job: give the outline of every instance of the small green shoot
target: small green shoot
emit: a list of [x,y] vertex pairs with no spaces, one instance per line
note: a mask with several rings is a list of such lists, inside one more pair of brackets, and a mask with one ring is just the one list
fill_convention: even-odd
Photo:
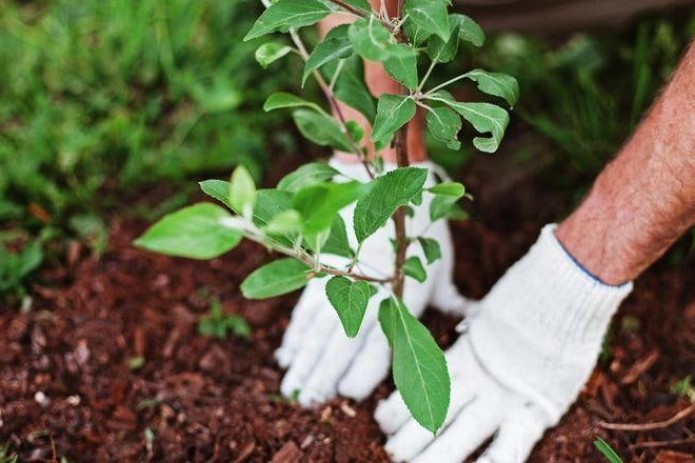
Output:
[[245,319],[239,315],[224,315],[220,301],[214,298],[210,304],[210,310],[209,315],[199,320],[198,325],[198,331],[200,335],[222,339],[227,339],[230,333],[243,338],[250,338],[251,330]]
[[695,403],[695,385],[692,384],[692,376],[686,376],[686,377],[672,385],[671,390],[672,393],[678,396],[682,396],[687,398],[693,403]]
[[623,461],[617,453],[606,441],[601,438],[597,438],[594,442],[594,446],[604,455],[608,462],[613,463],[623,463]]

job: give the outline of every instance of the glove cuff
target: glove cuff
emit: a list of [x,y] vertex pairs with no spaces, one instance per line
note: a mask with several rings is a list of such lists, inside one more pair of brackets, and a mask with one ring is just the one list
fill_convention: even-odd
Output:
[[510,268],[481,304],[479,313],[470,324],[471,343],[482,364],[504,384],[531,398],[548,412],[550,420],[555,423],[565,411],[566,404],[571,403],[590,374],[599,352],[608,325],[620,304],[633,288],[631,281],[619,286],[606,285],[583,269],[554,236],[556,227],[553,223],[544,227],[537,242],[523,258]]
[[[544,310],[529,311],[523,317],[536,326],[544,326],[551,329],[571,343],[582,345],[600,342],[611,319],[622,301],[629,295],[633,288],[632,281],[616,286],[606,284],[590,273],[564,248],[555,235],[556,223],[544,226],[537,242],[528,253],[515,267],[521,267],[513,270],[522,277],[519,282],[524,284],[523,288],[533,298],[545,298]],[[511,306],[507,306],[507,313],[514,311]],[[522,315],[516,312],[515,316]]]

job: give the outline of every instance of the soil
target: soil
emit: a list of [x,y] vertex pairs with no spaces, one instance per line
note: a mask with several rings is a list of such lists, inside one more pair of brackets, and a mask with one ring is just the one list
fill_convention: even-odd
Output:
[[[76,245],[58,262],[43,271],[32,286],[33,309],[25,314],[10,306],[0,310],[0,440],[24,461],[116,462],[145,461],[188,462],[388,462],[382,447],[384,438],[371,416],[376,403],[393,389],[387,381],[364,404],[338,399],[314,410],[303,410],[277,395],[282,374],[273,358],[298,294],[265,301],[245,301],[237,289],[245,274],[272,257],[256,244],[244,243],[224,258],[206,262],[173,259],[134,249],[130,244],[146,227],[148,222],[123,211],[115,211],[110,219],[109,250],[98,260]],[[667,421],[691,405],[687,398],[671,393],[672,385],[695,371],[695,265],[687,258],[678,265],[664,261],[644,275],[614,321],[606,351],[579,400],[558,427],[547,433],[529,462],[606,462],[591,444],[599,436],[608,440],[626,462],[695,463],[695,413],[647,431],[607,430],[602,423],[651,423]],[[548,191],[542,191],[537,172],[520,170],[487,157],[467,168],[466,180],[472,191],[482,194],[470,208],[477,219],[453,224],[457,253],[456,281],[463,293],[479,299],[535,239],[540,226],[563,208]],[[206,314],[213,297],[220,300],[225,313],[243,315],[253,330],[249,338],[210,339],[197,334],[197,320]],[[456,320],[429,311],[424,318],[443,347],[454,341]],[[166,195],[157,190],[140,197],[139,203],[154,205]],[[270,182],[289,169],[295,160],[278,167]]]

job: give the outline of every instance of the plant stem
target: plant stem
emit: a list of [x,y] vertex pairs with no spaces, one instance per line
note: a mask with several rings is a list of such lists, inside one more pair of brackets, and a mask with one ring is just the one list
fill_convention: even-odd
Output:
[[442,89],[453,83],[468,77],[465,74],[460,76],[459,76],[443,83],[443,84],[437,86],[427,92],[424,96],[425,97],[431,96],[431,95],[437,91]]
[[[397,298],[402,299],[404,287],[404,275],[403,268],[405,264],[408,245],[409,245],[406,234],[405,223],[406,211],[404,207],[400,207],[395,213],[393,217],[395,227],[396,241],[395,277],[393,284],[393,291]],[[395,147],[398,167],[407,167],[409,163],[407,141],[409,123],[406,123],[397,133],[395,139]],[[397,19],[400,20],[402,16],[404,0],[398,0],[397,11]],[[404,95],[408,94],[407,89],[401,85],[400,88],[400,93]]]
[[343,270],[328,266],[323,264],[300,247],[291,248],[270,239],[259,229],[251,222],[245,219],[235,217],[223,224],[230,228],[242,231],[247,239],[263,245],[277,252],[299,260],[319,273],[324,273],[335,276],[343,276],[358,280],[379,284],[385,284],[393,282],[394,278],[379,278],[373,277],[359,273],[353,272],[354,264],[347,270]]
[[437,64],[437,61],[433,60],[432,60],[431,64],[423,78],[417,90],[417,92],[419,95],[427,82]]

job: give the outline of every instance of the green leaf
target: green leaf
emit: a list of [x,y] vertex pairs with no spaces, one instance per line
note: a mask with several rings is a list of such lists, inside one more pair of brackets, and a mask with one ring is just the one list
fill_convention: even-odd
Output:
[[352,120],[346,122],[345,126],[352,139],[355,143],[359,143],[364,137],[365,133],[364,128],[360,124]]
[[465,118],[478,132],[485,133],[490,133],[492,137],[486,138],[478,137],[473,140],[474,146],[481,151],[489,153],[494,153],[498,149],[507,127],[509,123],[509,115],[507,111],[498,106],[487,103],[467,102],[456,102],[451,95],[444,91],[440,91],[432,95],[428,99],[444,103],[453,109]]
[[[254,209],[253,221],[255,225],[262,228],[266,226],[279,214],[291,208],[292,197],[290,192],[273,189],[264,189],[257,191],[255,208]],[[229,182],[218,180],[207,180],[199,183],[201,188],[208,195],[224,204],[236,213],[241,214],[241,211],[235,210],[229,200],[229,194],[231,186]],[[274,239],[282,244],[292,246],[291,240],[280,236],[273,236]]]
[[453,60],[457,54],[459,42],[459,36],[458,38],[459,28],[457,24],[451,31],[451,35],[448,41],[443,40],[437,36],[432,37],[428,43],[427,52],[432,61],[440,63],[447,63]]
[[437,35],[444,41],[448,41],[450,34],[450,27],[447,6],[447,2],[439,0],[407,0],[405,6],[405,12],[413,22],[426,31],[430,32]]
[[[347,235],[345,222],[340,215],[337,215],[334,220],[327,241],[323,244],[322,251],[325,254],[332,254],[350,258],[354,257],[355,253],[351,247]],[[311,250],[316,251],[316,248]]]
[[301,134],[309,140],[321,146],[329,146],[340,151],[352,152],[352,147],[346,135],[342,132],[340,127],[334,119],[324,114],[306,110],[298,110],[293,113],[293,118]]
[[427,111],[426,117],[427,127],[430,133],[437,139],[446,142],[451,149],[460,149],[460,143],[458,140],[458,134],[461,129],[462,125],[461,117],[453,110],[447,107],[442,106],[440,107],[433,107]]
[[314,24],[324,18],[337,9],[332,7],[330,3],[325,3],[318,0],[281,0],[271,5],[259,18],[244,39],[246,41],[277,31],[284,32],[288,32],[290,28],[298,28]]
[[292,52],[293,48],[282,43],[274,42],[270,42],[262,45],[256,50],[255,57],[256,61],[264,68],[266,68],[271,64]]
[[448,182],[443,182],[436,185],[427,189],[431,193],[437,195],[447,196],[454,197],[458,199],[464,196],[466,192],[464,185],[458,182],[446,181]]
[[430,265],[440,258],[442,256],[440,247],[439,242],[433,239],[429,238],[422,237],[417,239],[421,246],[426,259],[428,264]]
[[381,303],[379,311],[379,320],[383,330],[393,349],[393,376],[395,384],[412,415],[422,426],[434,433],[443,425],[449,407],[451,387],[445,356],[427,329],[399,302],[388,299]]
[[338,276],[330,279],[326,286],[326,294],[331,304],[337,312],[342,325],[348,337],[353,338],[358,334],[361,325],[367,308],[368,302],[372,294],[369,284],[363,281],[354,282],[343,276]]
[[365,116],[370,123],[373,123],[376,112],[376,106],[374,98],[365,85],[361,68],[362,64],[361,60],[355,58],[346,60],[342,71],[336,82],[335,92],[336,98],[351,107],[357,110]]
[[254,181],[247,169],[241,165],[234,170],[231,179],[229,193],[230,203],[234,211],[241,211],[241,215],[247,218],[253,217],[253,209],[255,204],[256,194],[256,189]]
[[279,109],[301,107],[307,107],[325,115],[325,112],[318,105],[291,94],[284,92],[278,92],[269,96],[264,104],[263,108],[265,112],[269,112],[273,110]]
[[389,32],[376,17],[372,15],[369,18],[361,19],[350,25],[348,32],[348,36],[354,47],[354,49],[360,56],[369,61],[382,62],[388,52],[388,49],[396,43]]
[[221,223],[224,218],[230,217],[229,213],[220,207],[209,203],[200,203],[167,215],[154,225],[143,235],[133,243],[137,246],[152,251],[168,255],[203,260],[215,258],[231,250],[240,242],[242,235],[240,231],[229,228]]
[[276,216],[292,207],[292,195],[288,192],[275,189],[264,189],[257,192],[256,203],[254,211],[254,223],[259,227],[267,226]]
[[459,31],[459,40],[467,41],[477,47],[481,47],[485,41],[485,34],[481,27],[477,23],[467,16],[459,14],[452,14],[450,17],[450,22],[458,27]]
[[303,234],[310,235],[324,231],[331,228],[337,214],[340,210],[359,199],[371,188],[370,184],[365,184],[360,182],[353,181],[344,183],[323,183],[311,185],[303,188],[296,192],[292,201],[293,208],[299,211],[302,215],[303,220],[302,227]]
[[316,70],[328,63],[336,60],[349,58],[353,53],[353,46],[347,35],[349,25],[343,25],[335,28],[330,31],[322,42],[316,46],[310,55],[305,64],[302,80],[302,88],[310,75]]
[[457,203],[459,198],[454,197],[450,196],[444,196],[436,195],[432,200],[430,204],[430,219],[432,222],[436,221],[440,219],[449,217],[452,213]]
[[279,213],[264,227],[264,231],[269,234],[286,235],[295,234],[301,230],[301,216],[299,212],[293,209],[289,209]]
[[419,47],[423,45],[432,35],[432,33],[425,30],[416,24],[412,21],[406,21],[404,24],[403,29],[406,35],[410,41],[414,46]]
[[390,45],[384,61],[383,59],[384,66],[387,71],[395,80],[411,90],[415,90],[418,85],[417,55],[413,48],[405,44]]
[[411,98],[397,95],[385,94],[379,98],[376,117],[371,138],[375,142],[393,137],[394,133],[407,123],[415,116],[416,110],[416,104]]
[[354,229],[358,242],[362,242],[383,226],[396,210],[399,207],[407,205],[421,190],[427,178],[428,173],[426,169],[409,167],[396,169],[374,180],[371,184],[371,188],[357,203],[354,214]]
[[479,90],[487,94],[503,98],[507,101],[510,107],[514,107],[519,97],[520,92],[518,82],[514,77],[501,73],[497,73],[487,72],[483,70],[477,69],[464,74],[466,77],[476,82]]
[[601,438],[597,438],[594,442],[594,446],[603,454],[610,463],[623,463],[623,461],[617,453],[606,441]]
[[[199,186],[204,193],[226,205],[229,209],[234,210],[234,208],[230,200],[230,194],[231,186],[229,182],[215,179],[213,180],[207,180],[199,182]],[[234,212],[240,213],[240,211],[236,211]]]
[[293,258],[286,258],[272,262],[261,267],[250,274],[243,282],[240,287],[244,296],[249,299],[264,299],[277,296],[291,292],[301,288],[306,285],[309,280],[315,276],[307,265]]
[[295,192],[303,187],[330,180],[335,176],[340,174],[337,170],[327,164],[315,162],[303,165],[293,172],[287,175],[278,183],[277,188],[284,191]]
[[424,282],[427,278],[427,274],[425,269],[422,263],[418,257],[414,256],[408,258],[404,264],[403,268],[404,274],[414,279],[419,282]]

